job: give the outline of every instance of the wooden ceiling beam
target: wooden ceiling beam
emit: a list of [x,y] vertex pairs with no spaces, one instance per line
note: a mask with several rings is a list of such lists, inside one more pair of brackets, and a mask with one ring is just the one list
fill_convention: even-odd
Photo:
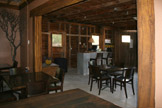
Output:
[[130,16],[137,16],[137,14],[136,10],[130,10],[128,15],[126,13],[127,11],[122,11],[120,12],[121,11],[117,12],[106,13],[108,14],[103,16],[99,15],[91,18],[86,18],[85,20],[85,18],[80,20],[79,18],[79,20],[77,19],[74,20],[78,21],[76,20],[81,21],[86,21],[84,22],[95,20],[109,19],[116,18],[117,17],[118,18]]
[[129,5],[128,7],[127,5],[127,9],[125,6],[121,6],[117,8],[119,9],[116,11],[114,11],[114,8],[108,9],[103,10],[98,12],[97,11],[95,12],[89,12],[89,15],[88,13],[82,14],[78,13],[76,16],[66,17],[61,17],[53,16],[53,18],[64,19],[68,20],[73,19],[82,21],[91,20],[92,20],[99,17],[100,18],[108,16],[108,15],[111,16],[114,14],[120,14],[121,13],[126,14],[127,12],[132,13],[132,11],[136,13],[136,5]]
[[103,10],[107,10],[108,8],[112,8],[126,4],[128,6],[127,4],[132,4],[132,0],[119,0],[121,1],[117,0],[113,0],[106,3],[96,5],[94,6],[89,4],[94,4],[90,2],[94,2],[94,0],[90,0],[86,3],[88,4],[87,7],[83,9],[82,7],[87,4],[82,4],[79,9],[74,9],[72,8],[76,8],[75,7],[71,7],[69,8],[74,10],[71,10],[73,11],[67,12],[64,11],[69,9],[67,8],[66,8],[63,10],[57,11],[56,13],[50,14],[56,17],[60,17],[58,15],[62,14],[61,15],[61,17],[65,17],[78,16],[78,14],[83,14],[83,15],[88,13],[91,14],[98,13],[98,11]]
[[12,9],[19,10],[19,6],[13,5],[6,3],[0,3],[0,7],[4,8],[8,8]]
[[30,16],[39,16],[44,15],[53,11],[54,11],[65,8],[66,7],[79,3],[86,1],[87,0],[49,0],[49,1],[32,10],[30,12]]
[[102,23],[104,22],[96,23],[97,25],[104,24],[118,25],[122,26],[123,25],[130,25],[134,23],[135,24],[138,22],[132,19],[129,20],[123,20],[112,23],[113,22],[108,22]]
[[19,9],[21,9],[28,5],[35,0],[27,0],[25,1],[19,5]]
[[[115,22],[113,23],[120,21],[125,21],[133,19],[134,20],[132,16],[126,16],[128,17],[123,17],[111,19],[106,19],[100,20],[94,21],[96,20],[90,22],[93,22],[95,25],[95,23],[106,22],[112,22],[110,23]],[[85,21],[85,23],[86,23],[86,22]]]

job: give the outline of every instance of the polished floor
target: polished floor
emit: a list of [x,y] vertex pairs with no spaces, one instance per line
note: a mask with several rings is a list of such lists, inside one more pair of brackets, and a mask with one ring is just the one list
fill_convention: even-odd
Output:
[[64,87],[64,91],[67,90],[77,88],[79,88],[87,92],[97,96],[104,99],[117,105],[123,108],[136,108],[137,104],[137,81],[138,83],[137,73],[135,73],[134,78],[135,82],[134,80],[135,91],[135,95],[133,95],[131,85],[128,84],[127,87],[128,98],[125,97],[125,94],[124,89],[122,90],[121,91],[119,85],[114,93],[111,93],[109,88],[106,88],[102,90],[100,95],[98,95],[98,92],[97,83],[92,84],[94,85],[91,92],[90,91],[90,85],[88,85],[88,76],[84,76],[80,74],[77,73],[77,69],[69,69],[67,73],[65,74]]

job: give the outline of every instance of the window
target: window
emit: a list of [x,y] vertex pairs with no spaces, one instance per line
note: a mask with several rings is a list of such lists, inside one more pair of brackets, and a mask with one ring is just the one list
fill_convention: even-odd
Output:
[[97,35],[92,35],[92,39],[95,41],[91,44],[93,45],[97,45],[97,49],[99,49],[99,36]]
[[62,34],[52,34],[52,47],[62,47]]
[[130,43],[131,39],[130,40],[130,35],[122,35],[122,42],[125,43]]

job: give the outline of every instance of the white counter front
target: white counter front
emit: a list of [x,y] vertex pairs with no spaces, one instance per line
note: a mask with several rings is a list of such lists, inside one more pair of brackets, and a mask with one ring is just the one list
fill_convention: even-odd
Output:
[[96,54],[99,53],[104,53],[103,56],[106,57],[108,52],[91,52],[89,53],[78,53],[77,56],[77,72],[80,74],[85,75],[89,75],[88,62],[90,59],[91,58],[96,58]]

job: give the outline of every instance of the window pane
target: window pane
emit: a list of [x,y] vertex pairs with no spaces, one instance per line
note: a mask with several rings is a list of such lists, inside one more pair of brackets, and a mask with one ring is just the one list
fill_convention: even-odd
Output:
[[92,44],[93,45],[99,45],[99,36],[95,35],[92,35],[92,37],[94,41]]
[[92,45],[96,45],[97,47],[97,51],[99,48],[99,36],[97,35],[92,35],[92,37],[94,41],[92,44]]
[[52,34],[52,47],[62,47],[62,34]]
[[130,35],[122,35],[122,42],[125,43],[130,43]]

